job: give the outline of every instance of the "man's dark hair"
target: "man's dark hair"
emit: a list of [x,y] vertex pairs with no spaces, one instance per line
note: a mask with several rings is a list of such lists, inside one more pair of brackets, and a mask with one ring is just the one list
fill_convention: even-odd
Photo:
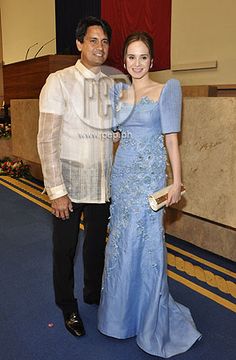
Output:
[[80,20],[77,26],[76,33],[76,39],[83,43],[85,35],[86,35],[88,27],[93,26],[98,26],[102,27],[103,30],[106,35],[107,35],[109,43],[111,42],[112,32],[112,30],[109,24],[105,20],[96,18],[97,17],[90,16]]

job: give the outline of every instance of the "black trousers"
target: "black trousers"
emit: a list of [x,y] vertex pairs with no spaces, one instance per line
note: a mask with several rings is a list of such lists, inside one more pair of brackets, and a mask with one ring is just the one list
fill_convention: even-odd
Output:
[[107,229],[109,214],[109,203],[101,204],[83,204],[73,203],[73,211],[70,215],[69,219],[65,220],[59,219],[53,216],[53,276],[55,296],[55,302],[61,309],[65,315],[78,311],[77,299],[74,296],[74,261],[78,240],[80,219],[83,211],[84,219],[84,229],[85,233],[83,247],[84,281],[83,295],[85,301],[98,302],[100,298],[101,285],[104,262],[104,254],[105,250]]

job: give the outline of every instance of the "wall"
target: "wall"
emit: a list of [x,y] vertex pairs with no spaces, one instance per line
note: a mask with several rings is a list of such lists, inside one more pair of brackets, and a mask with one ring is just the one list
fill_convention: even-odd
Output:
[[235,18],[236,10],[236,0],[230,0],[219,1],[211,0],[172,0],[172,18],[171,41],[171,61],[172,65],[187,64],[217,60],[218,64],[218,69],[171,72],[173,71],[164,71],[156,73],[152,75],[153,79],[164,82],[171,77],[179,79],[183,85],[218,84],[236,84],[236,48],[235,44],[236,24]]
[[[28,47],[37,42],[39,43],[30,50],[28,58],[32,58],[43,44],[56,37],[55,24],[55,0],[22,0],[18,1],[14,0],[0,0],[2,29],[3,53],[3,58],[4,64],[7,64],[24,60]],[[38,56],[42,56],[48,54],[56,54],[56,42],[55,40],[49,44],[40,52]]]
[[[219,1],[212,0],[172,0],[171,59],[172,65],[185,64],[203,62],[210,60],[218,60],[218,68],[210,70],[180,71],[181,72],[163,71],[152,74],[152,77],[158,81],[164,82],[171,77],[179,79],[183,85],[220,84],[236,84],[236,48],[235,44],[236,24],[235,18],[236,8],[236,0],[230,0]],[[19,1],[13,0],[0,0],[2,16],[3,51],[3,57],[5,64],[23,60],[28,47],[36,42],[40,44],[32,48],[29,54],[29,58],[33,57],[39,47],[47,41],[55,37],[55,7],[54,0],[41,0],[40,2],[35,0],[23,0]],[[39,55],[52,54],[56,53],[55,42],[47,45]]]

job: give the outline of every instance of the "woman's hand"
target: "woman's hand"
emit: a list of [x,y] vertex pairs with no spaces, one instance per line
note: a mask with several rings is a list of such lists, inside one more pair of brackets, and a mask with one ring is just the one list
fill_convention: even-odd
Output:
[[121,135],[120,131],[116,130],[118,131],[113,132],[113,143],[118,143],[120,140]]
[[175,204],[179,202],[181,198],[181,184],[173,184],[170,189],[168,193],[168,198],[166,206],[168,207],[169,206],[173,204]]

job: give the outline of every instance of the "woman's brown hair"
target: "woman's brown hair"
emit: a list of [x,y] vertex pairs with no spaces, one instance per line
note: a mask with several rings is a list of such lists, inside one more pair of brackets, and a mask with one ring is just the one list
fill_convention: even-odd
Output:
[[135,33],[131,33],[125,40],[123,48],[123,57],[124,61],[127,53],[128,46],[132,43],[136,41],[142,41],[147,47],[148,48],[151,59],[152,60],[154,56],[153,42],[153,38],[147,33],[145,32],[133,32]]

